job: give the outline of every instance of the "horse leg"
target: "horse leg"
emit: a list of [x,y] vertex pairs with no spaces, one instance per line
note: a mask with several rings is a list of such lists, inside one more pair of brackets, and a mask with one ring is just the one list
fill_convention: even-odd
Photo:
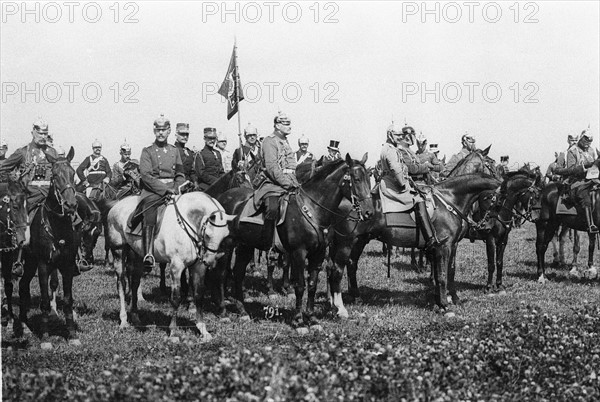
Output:
[[[216,267],[212,272],[208,272],[206,276],[211,282],[213,294],[213,300],[217,310],[216,315],[225,318],[226,313],[225,298],[225,291],[227,284],[227,279],[231,271],[232,250],[228,250],[223,257],[217,260]],[[193,281],[191,280],[193,285]]]
[[448,267],[449,267],[448,272],[448,293],[449,297],[447,299],[449,304],[451,302],[456,305],[460,304],[460,299],[457,293],[455,285],[455,280],[456,266],[454,262],[455,261],[457,246],[451,247],[450,251]]
[[125,262],[122,257],[128,253],[127,246],[123,246],[125,247],[120,252],[113,252],[113,262],[115,269],[117,283],[117,287],[120,303],[120,327],[121,329],[125,328],[129,326],[127,319],[127,306],[126,297],[127,277],[126,273],[127,269],[124,266]]
[[14,314],[12,306],[12,297],[14,288],[12,280],[13,251],[8,251],[4,252],[0,252],[2,278],[3,282],[3,290],[4,292],[2,302],[1,324],[3,327],[7,326],[10,321],[14,319]]
[[504,235],[498,239],[496,246],[496,287],[500,295],[506,295],[506,289],[503,283],[503,259],[506,246],[508,240],[508,236],[509,232],[507,230]]
[[435,282],[434,296],[436,304],[442,312],[448,313],[448,302],[447,298],[448,294],[448,272],[452,269],[451,264],[453,260],[451,257],[452,255],[447,245],[442,245],[434,248],[433,252],[436,262],[434,272],[434,284]]
[[553,236],[551,242],[553,250],[553,258],[552,267],[556,267],[560,266],[560,255],[559,236]]
[[80,346],[81,343],[76,334],[76,327],[73,308],[74,304],[74,300],[72,291],[73,275],[77,267],[74,264],[61,271],[62,276],[64,300],[63,311],[65,316],[65,320],[68,333],[68,343],[74,346]]
[[596,234],[594,233],[589,233],[588,255],[588,268],[592,268],[593,264],[594,256],[594,251],[596,240]]
[[343,276],[343,267],[348,264],[348,260],[351,249],[350,247],[344,247],[344,249],[338,249],[335,260],[333,260],[329,266],[328,275],[329,289],[331,293],[331,297],[330,301],[331,305],[335,307],[337,311],[336,313],[338,317],[344,319],[350,317],[343,303],[341,287],[341,283]]
[[58,270],[53,270],[50,276],[50,298],[51,314],[57,316],[58,316],[57,305],[57,297],[59,281],[58,278]]
[[160,291],[162,295],[167,295],[168,293],[166,285],[166,263],[161,263],[159,264],[160,272],[160,286],[159,284]]
[[306,262],[306,250],[298,249],[293,252],[291,256],[292,270],[292,274],[294,278],[295,292],[296,299],[295,304],[295,308],[296,312],[293,318],[292,325],[300,332],[305,332],[303,316],[303,306],[302,302],[305,289],[305,283],[304,270]]
[[280,257],[280,265],[282,269],[282,278],[283,282],[282,286],[282,290],[285,294],[289,296],[294,294],[294,290],[290,282],[290,260],[288,255],[282,254]]
[[538,282],[542,284],[546,282],[545,263],[545,255],[548,245],[557,229],[557,225],[558,224],[546,221],[538,220],[536,223],[536,244],[537,266],[537,270]]
[[31,252],[27,252],[25,257],[24,272],[22,277],[19,282],[19,310],[18,323],[15,323],[14,327],[19,336],[21,335],[30,335],[31,332],[27,325],[29,321],[27,317],[31,303],[30,284],[37,271],[37,261],[35,256]]
[[351,250],[349,260],[347,265],[348,285],[350,298],[351,302],[353,302],[360,298],[360,294],[359,289],[357,283],[357,277],[358,261],[364,250],[369,241],[369,239],[365,236],[359,236],[356,241]]
[[41,349],[48,350],[53,348],[52,344],[49,338],[48,326],[50,309],[49,290],[49,267],[45,261],[38,261],[38,276],[40,291],[40,298],[41,320],[40,328],[41,336]]
[[206,265],[199,260],[188,268],[191,293],[192,294],[195,307],[195,311],[196,327],[200,333],[201,338],[201,342],[209,342],[212,338],[207,329],[203,314],[202,301],[203,294],[206,288],[205,285],[205,281],[207,270]]
[[131,304],[130,309],[131,323],[135,326],[141,326],[141,322],[139,318],[138,309],[138,302],[139,290],[141,282],[141,279],[144,273],[143,264],[141,258],[135,254],[132,250],[129,250],[129,255],[127,256],[128,274],[131,291]]
[[275,265],[271,260],[267,259],[267,293],[270,298],[276,295],[274,283],[274,275]]
[[485,291],[486,293],[490,293],[494,291],[493,284],[493,278],[495,270],[496,260],[496,241],[490,233],[486,239],[485,243],[486,243],[487,264],[488,272],[487,281]]
[[243,285],[245,278],[247,264],[252,258],[254,251],[255,250],[251,247],[241,245],[236,248],[236,256],[233,274],[234,281],[233,292],[236,303],[236,307],[240,315],[245,319],[250,318],[244,307],[244,302]]
[[577,265],[578,255],[580,251],[580,239],[579,232],[573,229],[573,254],[572,265],[575,266]]
[[178,310],[182,300],[181,285],[182,275],[185,267],[182,261],[178,260],[173,260],[170,265],[171,289],[171,305],[172,309],[171,316],[171,320],[169,326],[171,340],[177,340],[177,318]]
[[[308,324],[312,330],[322,330],[322,327],[320,326],[315,314],[314,308],[318,282],[318,278],[324,257],[324,253],[320,253],[320,254],[309,259],[308,264],[309,277],[307,302],[306,315]],[[337,293],[340,294],[338,285]]]

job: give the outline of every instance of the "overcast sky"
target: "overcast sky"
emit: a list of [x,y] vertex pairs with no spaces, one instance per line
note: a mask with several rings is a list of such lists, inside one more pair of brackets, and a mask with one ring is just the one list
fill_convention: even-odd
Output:
[[222,2],[135,2],[118,4],[85,2],[29,3],[25,11],[21,2],[2,2],[1,44],[1,135],[9,144],[9,153],[31,140],[31,123],[40,115],[47,121],[57,145],[75,147],[78,162],[91,152],[91,144],[96,137],[104,144],[103,153],[111,163],[118,159],[118,147],[125,139],[132,145],[134,158],[153,140],[152,121],[162,113],[174,123],[187,121],[191,125],[190,147],[202,148],[202,129],[211,125],[229,136],[229,149],[237,144],[237,116],[228,122],[224,100],[215,93],[226,72],[234,41],[237,36],[239,69],[248,100],[241,102],[242,127],[251,122],[263,136],[271,133],[273,117],[280,109],[292,117],[293,131],[289,141],[296,150],[298,138],[304,133],[311,141],[309,149],[320,156],[331,139],[340,140],[340,149],[359,159],[366,150],[373,165],[392,119],[410,124],[433,141],[448,158],[460,149],[460,136],[467,131],[476,136],[480,149],[492,143],[491,156],[510,155],[511,162],[532,161],[546,167],[556,151],[565,150],[567,134],[578,134],[590,124],[599,149],[599,2],[429,2],[425,11],[422,2],[230,2],[224,7]]

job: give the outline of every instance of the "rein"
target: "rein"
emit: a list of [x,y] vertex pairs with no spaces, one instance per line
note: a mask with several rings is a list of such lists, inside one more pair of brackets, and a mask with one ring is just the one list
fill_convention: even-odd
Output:
[[433,195],[445,206],[448,211],[466,222],[470,228],[480,229],[483,227],[483,223],[486,219],[486,215],[480,222],[476,222],[471,218],[458,209],[454,204],[449,201],[445,199],[441,192],[436,188],[432,187],[433,191]]

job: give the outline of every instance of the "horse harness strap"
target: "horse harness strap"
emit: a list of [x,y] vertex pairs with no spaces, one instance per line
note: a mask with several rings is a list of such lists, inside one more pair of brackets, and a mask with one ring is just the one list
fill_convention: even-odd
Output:
[[446,208],[449,212],[457,216],[463,220],[467,222],[470,227],[477,227],[480,225],[471,218],[460,211],[457,207],[453,205],[450,201],[446,200],[439,190],[434,187],[433,186],[434,194]]

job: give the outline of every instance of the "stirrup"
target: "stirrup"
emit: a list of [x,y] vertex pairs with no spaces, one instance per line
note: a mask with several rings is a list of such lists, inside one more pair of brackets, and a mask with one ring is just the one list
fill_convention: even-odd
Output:
[[154,254],[146,254],[144,257],[143,262],[145,273],[150,273],[154,267],[155,263],[155,259],[153,255]]
[[23,263],[21,261],[17,261],[13,264],[12,269],[12,275],[19,277],[22,277],[24,273]]
[[599,233],[598,227],[596,225],[592,224],[590,226],[589,224],[588,231],[589,233],[594,234]]

